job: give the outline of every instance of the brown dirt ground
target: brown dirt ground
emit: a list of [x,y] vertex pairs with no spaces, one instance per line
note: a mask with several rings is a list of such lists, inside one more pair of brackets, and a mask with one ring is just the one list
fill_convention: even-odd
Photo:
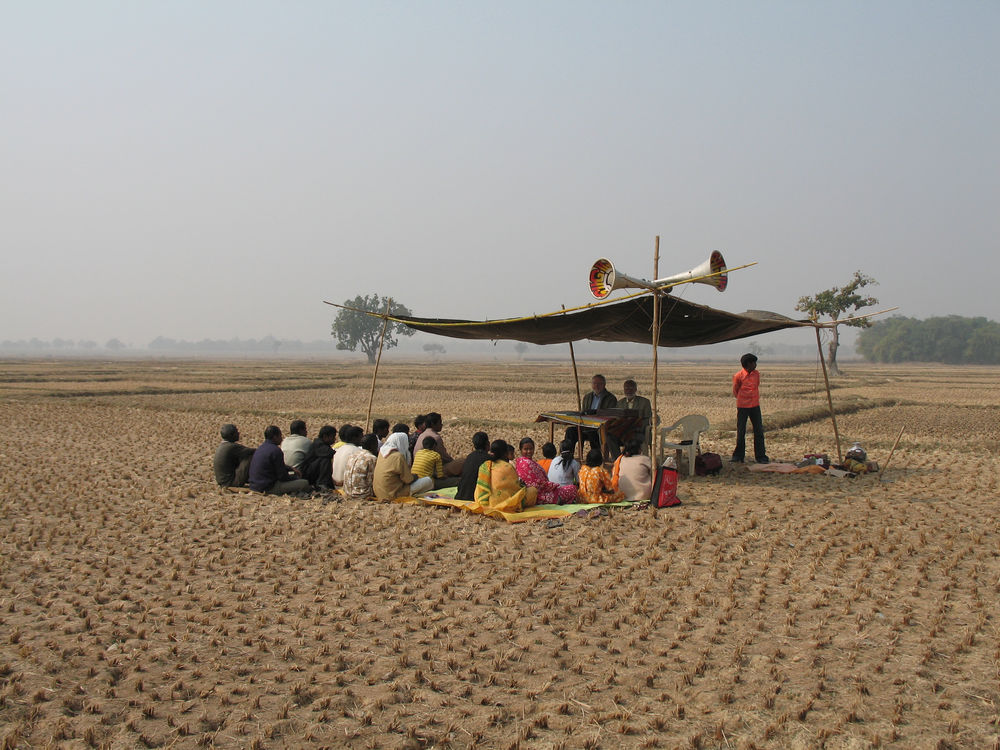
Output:
[[[305,362],[72,362],[0,361],[0,413],[9,439],[0,454],[0,748],[77,747],[761,747],[1000,747],[1000,523],[997,519],[1000,382],[996,368],[852,367],[833,389],[844,444],[858,439],[883,464],[901,426],[905,434],[883,480],[761,475],[728,465],[722,476],[681,480],[682,507],[661,511],[616,511],[606,518],[512,525],[447,509],[222,493],[212,483],[210,464],[220,422],[235,421],[253,446],[267,424],[306,418],[310,429],[364,420],[372,374],[369,366]],[[433,408],[445,414],[448,447],[464,453],[472,432],[484,426],[492,437],[547,439],[547,427],[532,422],[539,410],[572,407],[571,373],[564,363],[383,364],[373,413],[396,421]],[[763,402],[771,457],[796,459],[811,451],[835,452],[819,370],[812,366],[770,366],[761,361]],[[707,414],[713,425],[704,446],[726,456],[734,438],[729,365],[661,365],[659,406],[665,422],[690,412]],[[582,364],[605,371],[613,391],[630,375],[649,393],[648,364]]]

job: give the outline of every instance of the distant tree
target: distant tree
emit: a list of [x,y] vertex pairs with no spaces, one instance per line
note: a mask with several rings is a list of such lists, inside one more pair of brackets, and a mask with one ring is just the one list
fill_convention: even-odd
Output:
[[858,339],[858,350],[867,360],[879,362],[937,362],[953,364],[1000,364],[1000,324],[982,317],[970,318],[952,315],[919,320],[914,318],[896,316],[880,322],[862,332]]
[[857,270],[850,282],[842,287],[834,287],[811,296],[800,297],[795,309],[809,313],[814,319],[819,320],[820,316],[826,316],[835,323],[831,328],[831,338],[828,344],[828,363],[830,373],[834,375],[841,374],[836,359],[839,346],[839,325],[846,325],[859,328],[868,328],[873,324],[867,319],[852,320],[838,323],[844,313],[854,312],[862,308],[877,304],[879,300],[873,296],[866,296],[858,293],[859,290],[870,285],[877,285],[877,281]]
[[747,345],[747,352],[759,357],[763,355],[771,353],[771,348],[766,346],[761,345],[758,341],[754,340]]
[[514,348],[518,355],[519,359],[523,359],[524,355],[527,351],[528,347],[527,343],[523,342],[518,342],[514,347]]
[[438,343],[425,343],[422,348],[431,355],[432,359],[436,360],[438,355],[446,353],[446,350],[444,346]]
[[[372,295],[358,296],[351,300],[345,300],[344,305],[353,309],[341,309],[332,325],[331,335],[338,337],[337,349],[355,351],[359,348],[367,355],[369,364],[374,365],[384,321],[378,317],[365,314],[362,310],[384,314],[388,298]],[[399,323],[389,322],[386,327],[384,345],[386,349],[397,346],[396,335],[413,336],[413,330]],[[410,310],[400,303],[393,302],[389,310],[390,315],[411,315]]]
[[125,344],[116,338],[113,338],[108,340],[105,344],[105,348],[109,350],[115,352],[125,348]]

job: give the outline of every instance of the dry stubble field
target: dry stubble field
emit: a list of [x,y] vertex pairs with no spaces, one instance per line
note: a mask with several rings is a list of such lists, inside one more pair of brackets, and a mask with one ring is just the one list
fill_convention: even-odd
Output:
[[[305,417],[310,427],[363,420],[371,377],[369,366],[312,362],[64,362],[0,361],[0,410],[8,441],[0,451],[0,747],[719,747],[997,747],[1000,730],[1000,527],[997,516],[1000,387],[996,369],[853,367],[834,390],[844,440],[858,440],[883,464],[900,426],[906,431],[883,482],[753,474],[730,466],[718,477],[681,480],[682,506],[666,511],[616,511],[606,518],[512,525],[448,509],[284,499],[223,493],[212,485],[210,464],[220,422],[235,421],[254,446],[266,425]],[[396,421],[433,408],[444,413],[449,447],[463,451],[475,428],[509,440],[548,433],[532,419],[542,409],[569,408],[573,398],[568,365],[540,363],[387,364],[382,367],[374,414]],[[817,368],[762,364],[764,410],[772,459],[835,450]],[[665,421],[695,411],[713,421],[705,446],[725,455],[731,450],[734,408],[727,389],[731,366],[668,364],[661,366],[660,410]],[[605,371],[613,391],[630,375],[649,393],[648,365],[582,364],[582,372]]]

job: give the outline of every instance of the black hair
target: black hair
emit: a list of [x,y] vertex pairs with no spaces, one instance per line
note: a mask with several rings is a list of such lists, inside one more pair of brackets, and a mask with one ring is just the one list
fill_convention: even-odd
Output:
[[414,419],[413,423],[416,428],[421,428],[426,425],[427,415],[422,414],[418,414]]
[[603,461],[603,456],[601,450],[597,448],[591,448],[586,455],[585,462],[588,467],[597,467],[602,465]]
[[280,437],[281,433],[280,428],[275,425],[271,425],[266,428],[264,432],[264,436],[265,440],[272,441],[276,437]]
[[306,435],[306,422],[300,419],[295,419],[290,424],[289,431],[291,434],[302,435]]
[[432,427],[437,424],[442,424],[442,414],[435,412],[429,412],[425,417],[425,427]]
[[328,437],[332,439],[335,439],[337,435],[337,431],[335,427],[331,425],[325,425],[319,429],[318,436],[321,440]]
[[754,364],[758,361],[758,357],[751,353],[745,353],[740,359],[741,366],[746,368],[748,364]]
[[398,423],[392,427],[392,433],[398,433],[409,434],[409,426],[403,423]]
[[376,453],[378,449],[378,437],[373,433],[368,433],[361,439],[361,448],[372,454]]
[[560,456],[565,467],[569,467],[574,459],[574,453],[577,445],[572,441],[568,440],[563,440],[560,444]]
[[642,442],[638,439],[634,439],[627,440],[623,447],[623,454],[627,456],[635,456],[641,454],[643,449]]
[[555,445],[551,442],[547,442],[542,445],[541,450],[543,457],[547,459],[554,459],[558,454]]
[[534,440],[530,437],[525,436],[521,439],[518,446],[519,449],[524,447],[525,445],[530,444],[533,446],[535,445]]
[[428,436],[423,439],[421,448],[426,449],[433,449],[436,444],[435,438],[431,436]]
[[359,445],[364,435],[364,430],[359,426],[350,425],[348,430],[344,428],[341,429],[341,439],[348,443]]
[[222,425],[220,431],[221,436],[225,441],[234,442],[239,438],[238,428],[234,424],[228,423]]
[[490,446],[490,452],[493,456],[495,460],[507,460],[507,458],[510,446],[502,439],[497,439],[492,442]]
[[382,430],[389,431],[389,423],[387,420],[379,418],[381,419],[375,419],[372,424],[372,432],[377,433]]
[[475,450],[487,451],[490,443],[489,438],[486,432],[478,431],[472,437],[472,445]]

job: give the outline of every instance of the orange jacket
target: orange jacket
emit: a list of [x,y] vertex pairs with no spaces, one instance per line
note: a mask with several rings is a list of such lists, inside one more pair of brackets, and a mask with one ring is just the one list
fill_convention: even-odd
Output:
[[736,399],[737,407],[742,408],[750,408],[759,406],[759,388],[760,374],[758,370],[748,372],[743,368],[733,376],[733,394]]

